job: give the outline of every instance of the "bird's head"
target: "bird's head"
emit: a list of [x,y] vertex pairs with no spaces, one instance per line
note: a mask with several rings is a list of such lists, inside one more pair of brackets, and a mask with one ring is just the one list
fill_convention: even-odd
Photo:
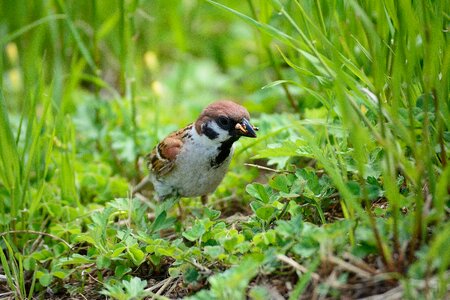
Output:
[[226,100],[220,100],[209,105],[204,109],[195,123],[196,131],[201,135],[206,135],[210,140],[214,140],[218,142],[221,142],[229,140],[237,140],[242,136],[254,138],[256,137],[256,131],[259,129],[250,124],[250,116],[247,110],[242,106],[234,102]]

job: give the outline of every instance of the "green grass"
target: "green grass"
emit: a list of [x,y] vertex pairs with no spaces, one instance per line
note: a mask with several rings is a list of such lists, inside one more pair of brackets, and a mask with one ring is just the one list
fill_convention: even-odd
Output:
[[[193,299],[268,299],[270,292],[291,299],[361,297],[389,292],[404,298],[443,299],[448,295],[450,248],[449,84],[450,54],[448,35],[450,8],[446,1],[242,1],[238,3],[218,1],[59,1],[5,1],[0,4],[0,256],[0,295],[19,299],[48,298],[62,296],[125,299],[189,297]],[[176,208],[160,214],[168,204],[154,203],[150,192],[139,198],[129,198],[129,189],[147,174],[143,158],[161,137],[193,120],[206,104],[223,97],[237,99],[247,107],[260,130],[257,140],[240,140],[229,174],[204,208],[198,199],[182,199],[181,204],[188,217],[179,219]]]

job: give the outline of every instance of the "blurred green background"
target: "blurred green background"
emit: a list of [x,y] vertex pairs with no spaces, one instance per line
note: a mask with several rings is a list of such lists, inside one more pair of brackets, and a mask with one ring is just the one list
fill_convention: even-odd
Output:
[[[132,95],[144,107],[157,97],[162,105],[158,107],[164,113],[173,109],[178,112],[188,109],[197,109],[219,97],[237,97],[243,100],[251,96],[257,103],[262,101],[261,84],[267,82],[268,73],[262,53],[254,39],[256,32],[230,14],[202,1],[21,1],[13,2],[2,1],[1,21],[2,43],[6,48],[2,58],[4,96],[9,95],[23,99],[29,87],[41,82],[52,85],[56,102],[65,103],[69,113],[75,109],[80,99],[63,99],[74,91],[83,89],[109,97]],[[11,108],[20,109],[20,101],[10,101]],[[240,9],[249,10],[246,2],[237,2]]]

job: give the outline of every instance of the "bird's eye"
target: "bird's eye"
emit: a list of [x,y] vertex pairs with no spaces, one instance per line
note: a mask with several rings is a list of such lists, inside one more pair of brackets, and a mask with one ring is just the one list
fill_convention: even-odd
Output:
[[223,116],[222,116],[218,118],[218,123],[219,125],[224,127],[228,126],[230,122],[228,118]]

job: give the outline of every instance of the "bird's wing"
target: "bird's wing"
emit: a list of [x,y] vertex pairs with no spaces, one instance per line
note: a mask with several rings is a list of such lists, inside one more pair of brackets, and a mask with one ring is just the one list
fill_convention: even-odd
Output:
[[191,129],[193,125],[189,125],[188,127],[184,128],[173,133],[168,136],[157,145],[147,156],[147,164],[148,168],[151,172],[157,176],[163,176],[170,172],[174,167],[177,156],[181,150],[183,145],[183,140],[185,136],[185,133]]

